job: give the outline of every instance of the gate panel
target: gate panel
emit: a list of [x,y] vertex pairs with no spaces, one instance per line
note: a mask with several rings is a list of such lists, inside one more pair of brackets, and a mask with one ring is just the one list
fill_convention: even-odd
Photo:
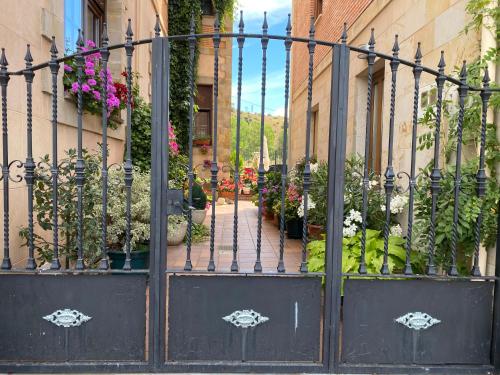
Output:
[[[146,361],[146,275],[115,275],[111,276],[83,275],[18,275],[1,275],[0,293],[3,297],[0,309],[0,361],[16,362],[31,361],[55,362],[74,361]],[[73,310],[72,314],[64,309]],[[58,309],[64,311],[57,314]]]
[[[179,361],[213,360],[218,361],[259,361],[278,362],[282,361],[305,362],[320,362],[321,277],[279,277],[225,276],[173,276],[169,277],[169,307],[168,360]],[[254,311],[251,315],[243,310]],[[238,319],[237,312],[242,312]]]
[[422,365],[443,364],[490,364],[493,282],[418,280],[346,280],[344,290],[342,362],[354,364],[418,364]]

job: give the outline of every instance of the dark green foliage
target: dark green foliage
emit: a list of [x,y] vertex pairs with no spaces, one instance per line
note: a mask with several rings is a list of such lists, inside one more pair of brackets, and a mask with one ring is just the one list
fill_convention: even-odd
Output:
[[[83,187],[83,246],[85,264],[89,267],[93,267],[100,258],[101,229],[101,218],[99,214],[102,200],[101,192],[100,173],[101,162],[99,154],[92,154],[83,149],[83,156],[85,164],[85,183]],[[66,256],[70,260],[75,260],[77,248],[77,210],[76,205],[77,193],[75,163],[77,158],[76,150],[71,149],[66,152],[66,157],[60,160],[58,196],[59,238],[58,242],[60,256]],[[36,170],[36,182],[34,186],[34,204],[35,224],[44,232],[43,236],[38,234],[34,235],[35,250],[38,256],[39,261],[51,263],[53,253],[52,233],[53,229],[51,163],[50,156],[46,155],[41,159],[40,166]],[[27,227],[21,227],[19,234],[24,241],[24,246],[28,244],[29,233]]]
[[207,197],[203,189],[199,184],[195,183],[194,185],[193,183],[192,189],[193,207],[198,210],[202,210],[206,208],[207,198]]
[[132,112],[132,131],[131,136],[132,140],[131,145],[132,159],[134,166],[138,167],[141,171],[146,171],[150,169],[151,153],[151,104],[144,101],[144,99],[137,95],[134,95],[134,108]]

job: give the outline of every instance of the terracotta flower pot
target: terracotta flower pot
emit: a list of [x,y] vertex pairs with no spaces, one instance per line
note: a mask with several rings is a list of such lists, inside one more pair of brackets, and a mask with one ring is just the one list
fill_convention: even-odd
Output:
[[323,226],[319,225],[311,224],[309,224],[307,225],[308,229],[308,235],[311,240],[321,240],[324,233],[324,229]]

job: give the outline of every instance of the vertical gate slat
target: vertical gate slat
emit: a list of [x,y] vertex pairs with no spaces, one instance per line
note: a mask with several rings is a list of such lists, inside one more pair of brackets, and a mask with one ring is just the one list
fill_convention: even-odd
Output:
[[441,57],[438,64],[439,74],[436,78],[437,91],[436,114],[434,138],[434,148],[433,167],[430,178],[431,178],[431,194],[432,198],[431,209],[430,225],[428,257],[428,264],[426,268],[426,273],[429,275],[436,275],[436,270],[434,257],[435,255],[435,230],[437,205],[440,189],[441,172],[439,167],[440,147],[441,116],[442,110],[443,92],[444,84],[446,80],[444,73],[445,64],[443,51],[441,51]]
[[30,50],[30,46],[28,43],[25,57],[26,67],[24,74],[26,83],[27,115],[27,130],[26,134],[27,138],[27,155],[25,165],[25,180],[27,185],[28,213],[28,257],[26,265],[26,269],[33,270],[37,268],[37,264],[34,255],[34,230],[33,207],[34,194],[33,193],[34,177],[35,165],[33,157],[32,128],[32,85],[35,73],[31,70],[33,59]]
[[210,256],[207,270],[212,272],[215,271],[214,253],[215,249],[215,236],[216,214],[217,179],[218,173],[217,157],[218,129],[218,104],[219,82],[219,50],[221,38],[220,37],[220,25],[219,14],[217,13],[215,17],[213,41],[214,53],[214,82],[213,91],[214,101],[213,130],[212,159],[210,171],[211,173],[211,190],[212,196],[211,213],[210,236]]
[[7,270],[11,269],[11,265],[9,249],[9,233],[10,229],[9,224],[9,172],[8,139],[7,103],[7,86],[10,78],[7,72],[8,63],[6,57],[4,48],[1,49],[0,64],[0,81],[2,105],[2,157],[3,155],[2,166],[3,192],[3,243],[4,247],[3,252],[2,269]]
[[267,50],[269,40],[267,36],[268,29],[267,18],[267,13],[264,11],[264,19],[262,28],[263,34],[261,39],[262,51],[262,62],[261,101],[260,146],[258,173],[258,216],[257,227],[256,250],[257,256],[254,268],[254,272],[262,272],[261,257],[262,227],[263,192],[264,184],[264,175],[265,173],[263,160],[264,142],[265,112],[266,81]]
[[291,20],[291,15],[288,13],[288,21],[286,29],[286,38],[284,43],[286,52],[285,71],[285,100],[284,109],[283,132],[283,141],[282,145],[283,149],[281,179],[281,200],[280,223],[279,263],[278,261],[277,271],[281,273],[285,272],[284,260],[285,230],[285,201],[287,181],[287,162],[288,132],[288,112],[289,102],[290,80],[290,53],[292,44],[291,33],[292,29]]

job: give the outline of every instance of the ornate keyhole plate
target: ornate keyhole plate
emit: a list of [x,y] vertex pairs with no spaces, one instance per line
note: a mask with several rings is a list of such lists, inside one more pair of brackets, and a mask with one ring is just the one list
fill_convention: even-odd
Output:
[[82,313],[77,310],[67,309],[61,309],[56,311],[49,315],[42,317],[46,320],[56,325],[57,326],[61,326],[66,328],[79,326],[84,323],[88,321],[93,318]]
[[433,326],[434,325],[441,323],[441,321],[432,317],[429,314],[420,312],[410,312],[396,319],[395,321],[409,328],[417,331],[424,330]]
[[237,327],[247,328],[250,327],[254,327],[265,322],[269,320],[269,318],[261,315],[261,314],[251,309],[250,310],[244,309],[246,310],[238,310],[222,318],[224,320],[232,324]]

